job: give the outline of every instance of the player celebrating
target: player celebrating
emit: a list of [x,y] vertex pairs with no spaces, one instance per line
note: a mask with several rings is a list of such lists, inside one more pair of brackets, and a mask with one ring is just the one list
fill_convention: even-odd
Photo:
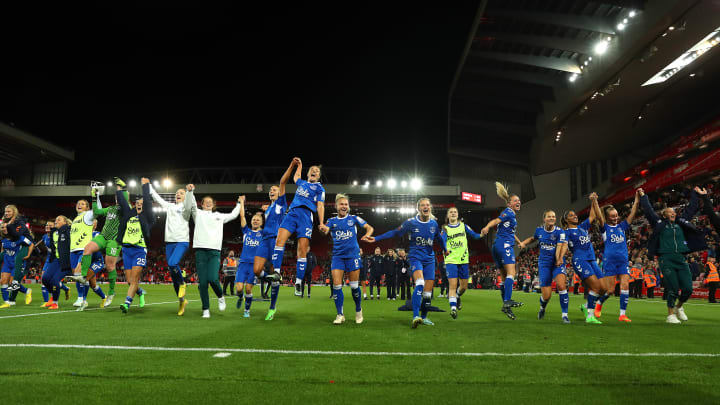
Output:
[[245,197],[241,195],[241,206],[240,213],[243,236],[243,246],[235,279],[236,283],[235,288],[238,299],[236,306],[238,310],[241,306],[244,295],[245,299],[245,307],[243,317],[247,318],[250,317],[250,310],[253,298],[252,290],[255,283],[254,264],[257,250],[262,242],[263,231],[262,226],[263,216],[261,212],[255,213],[251,219],[251,228],[247,226],[247,221],[245,217],[245,206],[244,208]]
[[[55,265],[50,266],[47,271],[43,274],[42,283],[48,290],[51,295],[50,303],[45,308],[53,310],[58,309],[59,291],[63,288],[62,279],[72,273],[70,265],[70,238],[72,221],[68,218],[62,215],[55,218],[54,226],[51,230],[52,235],[51,242],[45,246],[52,247]],[[66,300],[67,298],[67,289],[66,291]]]
[[[30,304],[32,300],[32,290],[21,284],[25,275],[27,260],[30,256],[35,246],[33,237],[28,229],[26,220],[20,214],[15,205],[6,205],[4,213],[3,223],[10,240],[16,242],[17,251],[14,255],[14,272],[10,281],[11,283],[8,289],[10,293],[9,301],[10,305],[15,305],[16,295],[20,292],[26,295],[25,300],[26,305]],[[25,239],[32,241],[29,245],[21,242]]]
[[253,266],[254,274],[259,278],[270,282],[271,293],[270,296],[270,305],[266,320],[272,320],[274,315],[279,291],[279,286],[282,279],[280,273],[272,272],[272,275],[267,275],[264,270],[267,260],[272,260],[273,255],[279,228],[287,209],[287,204],[285,194],[285,187],[295,165],[295,160],[293,160],[281,178],[278,186],[271,186],[269,192],[269,196],[271,203],[262,207],[264,214],[264,224],[262,232],[262,240],[255,252],[254,264]]
[[523,246],[535,241],[539,241],[538,274],[541,288],[540,307],[538,314],[539,320],[544,318],[546,307],[552,295],[552,281],[555,280],[560,300],[562,322],[566,324],[571,323],[568,316],[569,298],[567,287],[567,277],[565,273],[565,267],[564,256],[567,250],[567,241],[565,231],[555,226],[556,222],[556,216],[554,211],[548,210],[543,213],[544,225],[537,228],[533,236],[528,238],[522,242]]
[[[324,208],[325,190],[319,182],[321,173],[320,166],[311,166],[307,173],[308,181],[302,179],[302,161],[296,156],[290,165],[296,167],[293,179],[297,186],[296,192],[287,214],[280,225],[272,258],[274,271],[280,274],[284,253],[284,247],[288,239],[295,232],[297,236],[297,265],[295,289],[295,295],[300,297],[302,280],[305,275],[309,245],[313,227],[313,214],[317,213],[321,226],[324,226]],[[274,307],[269,310],[266,320],[272,320],[276,311]],[[275,293],[275,301],[278,293]]]
[[421,198],[417,204],[418,215],[407,220],[399,227],[376,237],[363,237],[363,240],[371,243],[411,233],[409,258],[415,282],[415,287],[412,298],[413,316],[411,327],[416,329],[420,324],[429,325],[435,324],[427,318],[428,307],[430,306],[435,275],[435,259],[433,248],[435,241],[439,244],[446,256],[450,254],[446,247],[445,242],[440,235],[440,228],[432,215],[432,206],[429,198]]
[[606,291],[605,284],[602,282],[603,274],[596,261],[594,248],[589,235],[590,228],[593,223],[599,216],[600,209],[597,200],[597,194],[593,192],[590,196],[591,204],[590,213],[588,218],[580,224],[576,213],[573,210],[564,212],[561,223],[566,230],[569,247],[572,253],[572,261],[574,270],[586,284],[590,290],[587,296],[587,305],[582,305],[581,308],[586,318],[586,323],[591,324],[601,324],[601,322],[594,317],[597,297],[604,295]]
[[[90,288],[102,299],[100,307],[104,307],[106,302],[106,296],[99,285],[97,285],[96,278],[96,274],[102,273],[105,265],[102,255],[98,250],[91,255],[91,265],[87,272],[82,278],[86,280],[80,282],[83,284],[82,293],[82,302],[77,311],[83,311],[88,306],[87,298]],[[100,232],[96,232],[97,222],[97,218],[93,222],[92,235],[93,239],[100,237]]]
[[489,222],[481,231],[481,235],[487,235],[491,227],[498,226],[492,251],[494,259],[504,281],[504,286],[502,290],[503,305],[502,310],[510,319],[514,320],[515,316],[511,308],[521,306],[524,304],[512,300],[512,293],[516,271],[515,267],[515,258],[513,248],[516,242],[521,249],[525,247],[515,234],[516,226],[517,228],[516,213],[520,211],[521,203],[519,196],[513,194],[509,194],[505,186],[499,182],[495,182],[497,195],[506,202],[507,206],[501,213],[499,217]]
[[[18,261],[22,266],[22,261],[16,260],[16,257],[22,254],[23,248],[34,246],[33,241],[28,237],[21,235],[14,237],[9,230],[13,227],[13,222],[9,223],[3,221],[0,227],[0,237],[2,240],[2,246],[3,256],[2,269],[0,273],[0,281],[2,296],[4,302],[0,308],[8,308],[15,305],[15,301],[10,298],[9,284],[13,282],[13,276],[17,273],[16,268]],[[30,304],[27,299],[30,295],[26,293],[26,304]]]
[[352,296],[355,303],[355,323],[360,325],[363,321],[361,303],[362,299],[359,286],[360,269],[362,268],[362,259],[360,255],[360,250],[357,240],[357,225],[366,230],[363,240],[370,238],[375,230],[359,216],[350,215],[349,199],[346,195],[338,193],[335,200],[338,215],[329,219],[325,226],[320,227],[321,232],[327,235],[330,231],[333,241],[333,251],[331,267],[333,282],[333,297],[336,306],[337,314],[333,324],[339,325],[345,322],[343,310],[344,297],[342,287],[344,277],[347,272]]
[[[150,195],[149,178],[141,178],[143,198],[136,201],[134,210],[124,198],[123,193],[123,187],[115,181],[117,187],[116,198],[120,203],[122,218],[118,232],[118,238],[121,243],[125,276],[128,283],[128,292],[124,303],[119,306],[123,313],[127,313],[136,294],[139,296],[139,307],[145,307],[145,291],[139,285],[142,270],[146,266],[147,244],[150,240],[150,231],[155,222],[155,217],[152,213],[152,201]],[[144,210],[144,202],[149,206]]]
[[457,207],[451,207],[448,210],[441,235],[446,242],[447,248],[453,253],[445,258],[446,269],[449,288],[449,303],[451,308],[450,313],[453,319],[457,319],[457,312],[460,307],[460,298],[467,289],[469,276],[469,256],[467,234],[474,239],[481,239],[481,235],[473,231],[470,227],[459,220],[459,213]]
[[[92,207],[92,211],[95,217],[105,216],[105,223],[100,233],[94,236],[92,241],[87,244],[84,249],[82,258],[81,269],[82,281],[87,275],[89,270],[93,263],[97,262],[96,257],[96,252],[105,252],[105,259],[104,263],[107,271],[109,284],[109,291],[104,306],[109,307],[114,299],[117,276],[116,264],[121,252],[121,246],[117,241],[118,231],[121,215],[121,208],[116,198],[115,204],[104,209],[100,198],[101,196],[100,190],[93,186],[91,190],[91,195],[93,199]],[[124,181],[115,177],[116,185],[124,189],[125,185]],[[129,196],[127,191],[123,191],[123,199],[129,202]]]
[[235,207],[230,214],[215,212],[215,200],[209,196],[205,196],[201,201],[202,209],[198,210],[194,194],[195,185],[187,184],[186,191],[185,207],[191,212],[195,225],[193,244],[196,260],[196,269],[199,280],[198,286],[202,303],[202,317],[210,319],[208,285],[210,285],[218,298],[218,306],[220,311],[224,311],[226,307],[225,299],[218,278],[218,273],[220,266],[220,253],[222,242],[224,224],[233,220],[239,215],[243,198],[239,197]]
[[186,197],[186,191],[183,189],[178,189],[175,193],[175,203],[169,203],[158,194],[150,184],[150,195],[167,213],[165,228],[166,258],[175,292],[179,300],[179,307],[178,316],[182,316],[185,312],[185,308],[188,302],[185,298],[186,288],[183,272],[179,265],[182,258],[189,247],[189,221],[191,212],[185,208],[184,202]]
[[609,298],[611,292],[614,288],[616,277],[620,277],[620,311],[619,322],[631,322],[630,318],[626,316],[626,311],[629,300],[629,275],[628,254],[626,234],[637,213],[639,202],[639,191],[636,191],[631,211],[625,221],[620,221],[617,210],[611,205],[603,207],[599,214],[600,223],[604,230],[602,235],[605,245],[603,257],[603,269],[606,292],[595,306],[595,317],[600,318],[603,303]]

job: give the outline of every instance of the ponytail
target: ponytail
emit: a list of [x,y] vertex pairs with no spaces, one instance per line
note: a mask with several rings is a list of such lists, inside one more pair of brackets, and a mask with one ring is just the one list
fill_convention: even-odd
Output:
[[501,183],[496,181],[495,183],[496,191],[497,195],[508,204],[510,197],[506,186]]

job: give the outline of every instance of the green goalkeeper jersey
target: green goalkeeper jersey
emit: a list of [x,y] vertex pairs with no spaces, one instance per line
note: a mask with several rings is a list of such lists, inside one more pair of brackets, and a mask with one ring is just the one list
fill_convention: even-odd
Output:
[[113,205],[103,209],[98,196],[98,201],[93,203],[93,211],[96,217],[99,216],[104,216],[106,217],[104,225],[100,234],[107,240],[116,240],[118,234],[118,230],[121,217],[121,210],[119,205]]

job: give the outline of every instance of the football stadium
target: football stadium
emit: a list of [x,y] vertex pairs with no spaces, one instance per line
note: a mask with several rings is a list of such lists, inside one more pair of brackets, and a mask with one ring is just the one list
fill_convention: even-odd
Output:
[[720,2],[707,0],[479,0],[442,5],[404,4],[320,5],[180,5],[13,11],[5,29],[7,65],[0,96],[1,317],[4,399],[20,403],[419,403],[545,403],[620,404],[662,401],[719,404],[720,269],[720,103]]

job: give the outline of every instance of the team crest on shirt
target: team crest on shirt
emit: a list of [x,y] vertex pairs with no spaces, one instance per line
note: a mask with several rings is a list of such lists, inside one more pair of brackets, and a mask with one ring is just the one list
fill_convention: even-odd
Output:
[[430,233],[435,233],[435,229],[436,231],[435,227],[430,227]]
[[353,221],[352,220],[348,220],[347,223],[348,226],[352,226],[353,225]]
[[313,185],[310,185],[309,188],[314,191],[314,189],[315,191],[317,187]]

